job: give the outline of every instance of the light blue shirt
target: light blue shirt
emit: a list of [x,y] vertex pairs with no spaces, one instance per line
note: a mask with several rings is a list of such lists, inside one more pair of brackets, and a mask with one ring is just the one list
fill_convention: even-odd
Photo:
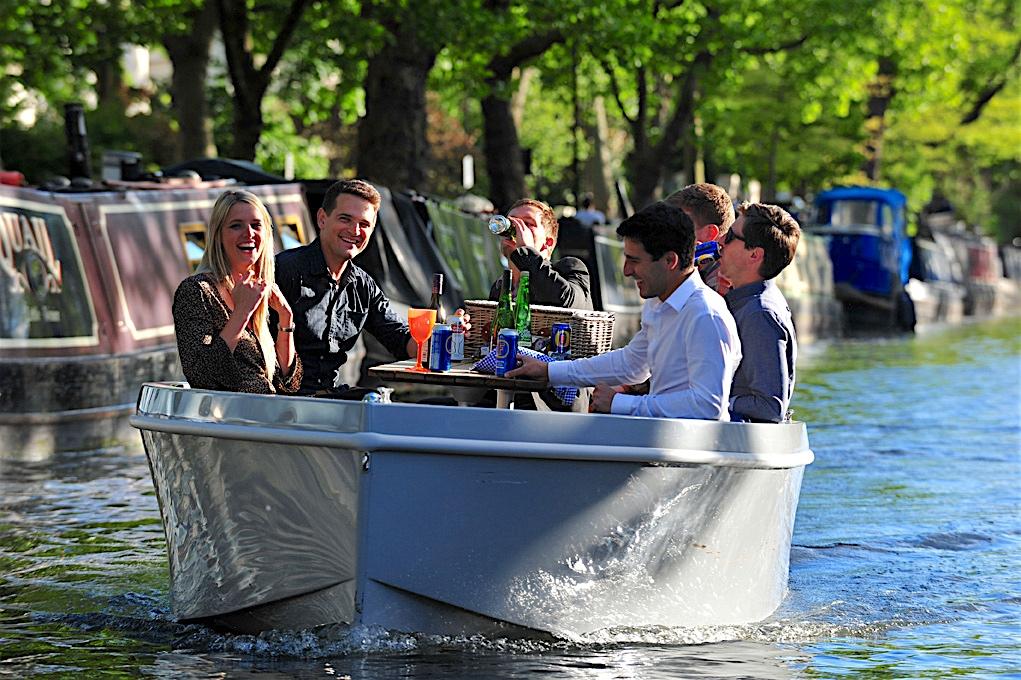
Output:
[[734,320],[722,297],[705,285],[696,270],[664,301],[652,297],[643,304],[640,330],[626,347],[600,355],[572,361],[553,362],[549,366],[549,382],[554,385],[586,386],[600,384],[638,384],[651,376],[649,395],[618,394],[613,397],[611,413],[640,416],[718,420],[729,421],[729,395],[734,373],[741,360],[741,345]]

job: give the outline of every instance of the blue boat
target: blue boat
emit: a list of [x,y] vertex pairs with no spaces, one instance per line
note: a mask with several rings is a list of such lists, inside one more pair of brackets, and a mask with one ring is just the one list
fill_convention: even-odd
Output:
[[913,247],[906,229],[906,196],[897,190],[866,187],[839,187],[821,193],[816,199],[817,225],[811,230],[828,238],[828,248],[833,267],[834,292],[844,306],[847,323],[850,329],[871,328],[913,330],[915,322],[914,306],[905,288],[908,282]]

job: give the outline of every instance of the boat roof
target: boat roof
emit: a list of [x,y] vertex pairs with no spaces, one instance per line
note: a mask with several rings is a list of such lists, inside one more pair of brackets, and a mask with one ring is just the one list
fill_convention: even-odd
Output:
[[903,206],[908,201],[903,193],[895,189],[885,189],[873,187],[855,186],[837,187],[821,192],[816,199],[816,203],[820,204],[840,200],[875,200],[885,202],[897,206]]

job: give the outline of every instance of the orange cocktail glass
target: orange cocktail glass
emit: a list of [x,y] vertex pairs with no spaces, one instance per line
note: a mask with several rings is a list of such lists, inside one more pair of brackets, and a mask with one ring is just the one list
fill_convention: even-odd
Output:
[[410,308],[408,314],[408,321],[411,335],[417,344],[417,361],[416,365],[408,370],[419,372],[428,372],[428,370],[422,363],[423,343],[429,338],[436,320],[436,309],[422,309]]

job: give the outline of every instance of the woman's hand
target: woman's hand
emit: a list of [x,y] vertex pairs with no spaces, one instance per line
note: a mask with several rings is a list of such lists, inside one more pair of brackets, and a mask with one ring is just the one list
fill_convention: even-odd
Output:
[[275,282],[270,288],[268,301],[269,307],[277,313],[279,321],[279,325],[284,327],[292,325],[293,319],[293,313],[287,301]]
[[268,284],[250,273],[242,280],[236,282],[231,293],[235,307],[235,311],[244,314],[246,319],[250,319],[252,314],[263,298],[267,294]]

